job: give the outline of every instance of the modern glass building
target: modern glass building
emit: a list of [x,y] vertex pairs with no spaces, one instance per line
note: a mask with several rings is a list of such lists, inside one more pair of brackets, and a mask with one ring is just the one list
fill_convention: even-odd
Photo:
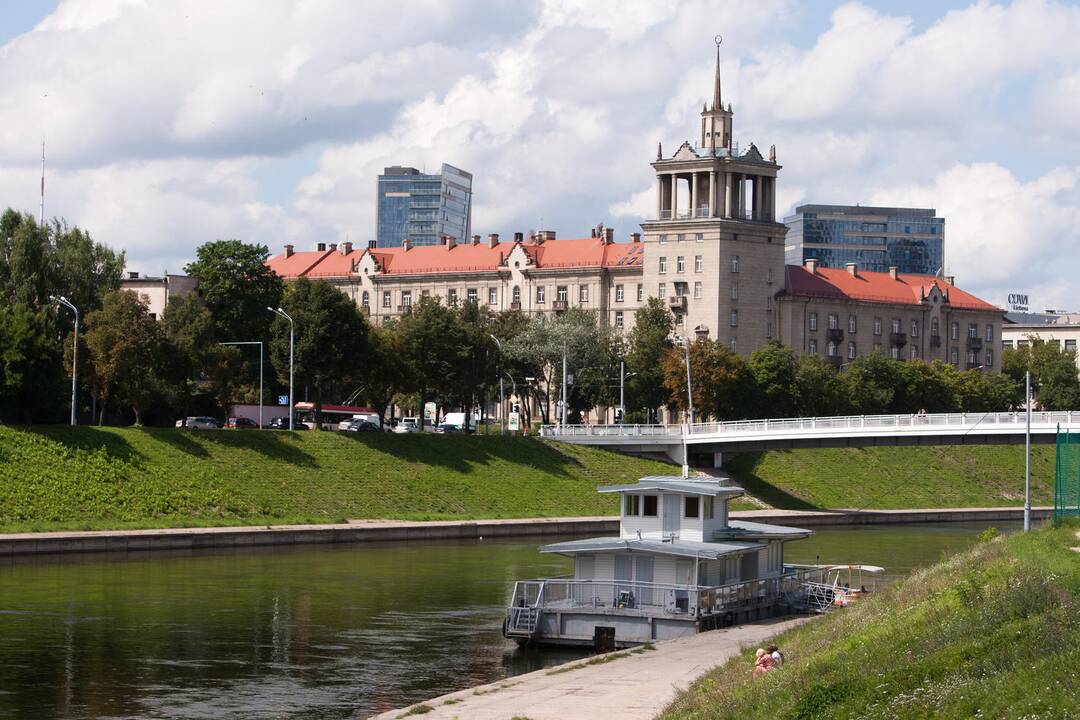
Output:
[[902,273],[935,275],[944,270],[944,218],[937,217],[935,209],[826,205],[804,205],[796,208],[795,214],[783,220],[788,227],[785,244],[786,264],[801,265],[805,259],[816,259],[821,267],[843,268],[847,263],[857,263],[860,269],[884,272],[895,266]]
[[377,182],[377,219],[376,238],[378,247],[399,247],[406,238],[414,245],[437,245],[443,236],[451,236],[462,242],[470,236],[471,223],[472,174],[443,163],[440,174],[425,174],[415,168],[399,166],[386,167]]

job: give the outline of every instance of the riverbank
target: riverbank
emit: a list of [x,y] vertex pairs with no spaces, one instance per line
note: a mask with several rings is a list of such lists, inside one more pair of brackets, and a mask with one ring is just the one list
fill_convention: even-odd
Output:
[[433,719],[508,720],[513,717],[534,720],[564,720],[600,718],[618,718],[622,720],[650,720],[675,698],[677,692],[710,668],[739,654],[747,647],[758,647],[772,636],[804,623],[812,617],[768,621],[708,632],[576,661],[442,696],[407,707],[373,716],[370,720],[391,720],[418,715]]
[[[130,552],[197,549],[379,542],[426,542],[446,540],[476,540],[501,538],[617,534],[619,527],[618,516],[510,519],[483,521],[397,521],[357,520],[336,524],[280,525],[253,527],[176,528],[117,531],[72,531],[0,534],[0,558],[29,555],[106,552]],[[818,511],[762,510],[731,512],[731,518],[799,527],[809,527],[957,522],[1017,522],[1023,519],[1023,508],[933,508],[906,510],[852,510]],[[1052,515],[1052,507],[1032,508],[1032,519],[1041,523]]]
[[[518,437],[367,434],[316,432],[224,431],[50,426],[29,428],[0,427],[0,532],[107,530],[162,528],[343,524],[347,519],[438,520],[464,521],[515,518],[601,516],[617,513],[617,497],[595,493],[596,485],[633,481],[644,475],[678,473],[672,464],[598,449]],[[733,457],[724,469],[751,497],[734,502],[733,509],[769,508],[808,511],[836,508],[912,509],[1016,506],[1022,502],[1023,452],[1015,446],[808,449],[754,453]],[[1038,446],[1032,448],[1033,503],[1051,503],[1054,447]]]
[[715,720],[754,717],[809,717],[920,718],[1022,717],[1059,718],[1080,716],[1080,564],[1071,547],[1076,544],[1077,524],[991,540],[912,575],[876,597],[783,635],[779,640],[787,658],[783,670],[753,682],[746,671],[751,655],[746,652],[702,677],[664,712],[664,720]]

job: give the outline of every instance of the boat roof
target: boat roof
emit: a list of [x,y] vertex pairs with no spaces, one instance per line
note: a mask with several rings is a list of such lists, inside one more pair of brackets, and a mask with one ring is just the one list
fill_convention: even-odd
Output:
[[677,539],[670,541],[643,539],[606,538],[600,537],[549,544],[541,547],[540,552],[547,553],[570,554],[617,551],[624,550],[652,554],[708,559],[716,559],[725,556],[759,550],[765,547],[762,543],[737,541],[721,542],[698,542]]
[[729,520],[727,528],[714,530],[713,537],[720,539],[729,538],[754,538],[769,539],[776,538],[795,539],[813,536],[813,531],[801,528],[739,520]]
[[702,479],[677,476],[649,476],[641,478],[638,482],[630,484],[602,486],[598,487],[598,493],[621,493],[653,490],[691,495],[710,496],[714,497],[722,495],[731,497],[743,494],[744,490],[740,487],[722,484],[719,480],[710,478]]
[[879,566],[855,564],[853,565],[832,565],[828,566],[828,571],[847,570],[859,571],[877,574],[886,573],[885,568]]

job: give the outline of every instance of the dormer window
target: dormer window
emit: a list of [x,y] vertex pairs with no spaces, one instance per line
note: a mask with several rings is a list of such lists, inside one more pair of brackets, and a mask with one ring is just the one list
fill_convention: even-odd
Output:
[[624,495],[624,516],[640,516],[640,495]]
[[700,513],[700,498],[696,496],[686,496],[684,499],[684,517],[689,518],[698,518]]
[[642,515],[645,517],[657,517],[658,513],[658,496],[654,495],[643,495],[642,500],[643,510]]

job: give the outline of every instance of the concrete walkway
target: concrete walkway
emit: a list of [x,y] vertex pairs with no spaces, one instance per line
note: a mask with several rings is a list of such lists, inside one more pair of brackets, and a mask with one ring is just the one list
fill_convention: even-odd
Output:
[[[604,663],[587,665],[581,660],[446,695],[421,703],[433,710],[417,717],[450,720],[510,720],[516,716],[536,720],[563,720],[613,718],[620,720],[651,720],[674,699],[679,689],[684,689],[708,670],[725,662],[746,647],[763,645],[771,637],[812,618],[803,617],[767,621],[708,632],[655,644],[655,650],[639,652],[621,651],[612,655],[625,655]],[[373,720],[391,720],[409,712],[416,705],[373,716]]]

